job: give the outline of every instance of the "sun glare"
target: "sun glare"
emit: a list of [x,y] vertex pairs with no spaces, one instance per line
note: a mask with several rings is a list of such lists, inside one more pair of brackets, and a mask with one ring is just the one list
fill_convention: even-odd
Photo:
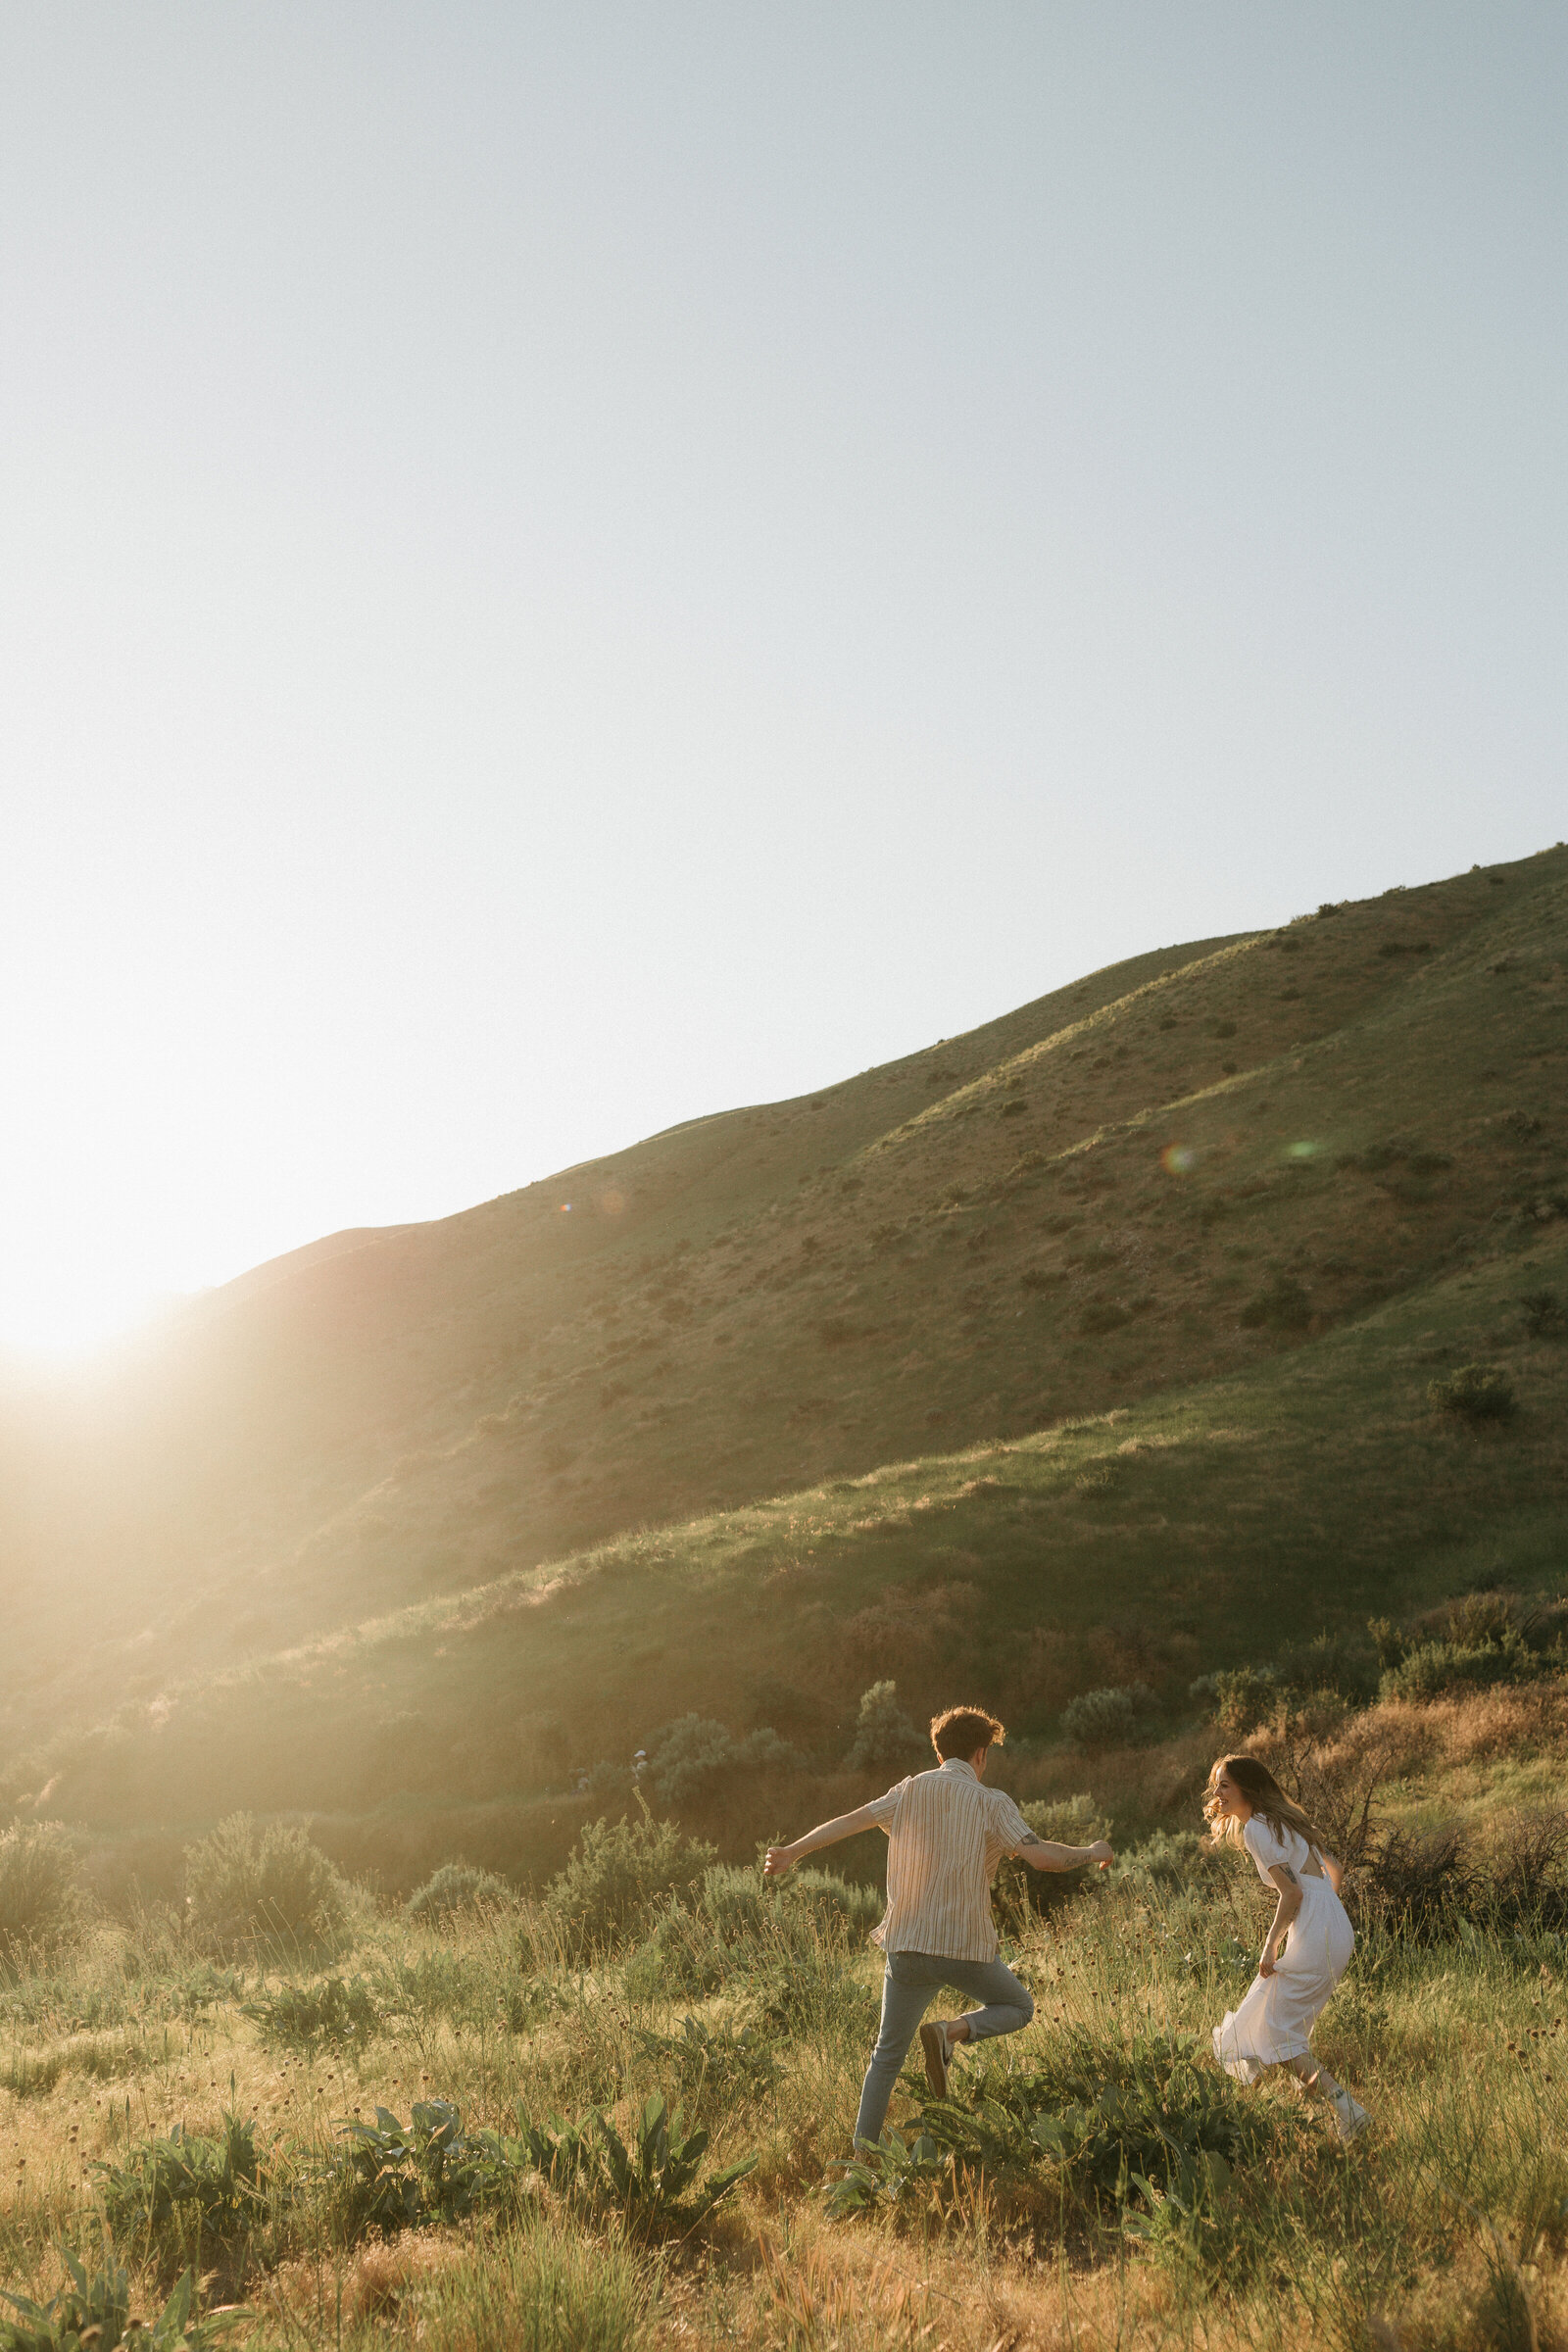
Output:
[[188,1294],[132,1290],[91,1280],[72,1282],[70,1268],[41,1267],[31,1280],[15,1268],[0,1285],[0,1345],[9,1354],[46,1366],[67,1363],[92,1354],[158,1320],[179,1305]]

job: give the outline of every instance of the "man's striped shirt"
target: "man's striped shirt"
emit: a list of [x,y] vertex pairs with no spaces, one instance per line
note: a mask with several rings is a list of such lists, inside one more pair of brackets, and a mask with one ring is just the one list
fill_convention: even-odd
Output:
[[1032,1836],[1013,1800],[1003,1791],[985,1788],[966,1760],[948,1759],[940,1767],[904,1780],[876,1804],[871,1817],[890,1837],[886,1912],[872,1938],[889,1953],[906,1951],[984,1962],[997,1956],[998,1940],[991,1910],[991,1886],[999,1862]]

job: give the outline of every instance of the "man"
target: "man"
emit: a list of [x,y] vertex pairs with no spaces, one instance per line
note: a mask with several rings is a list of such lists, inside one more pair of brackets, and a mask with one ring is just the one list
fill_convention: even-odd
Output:
[[[951,1708],[933,1720],[930,1733],[940,1766],[905,1780],[884,1796],[766,1853],[765,1875],[779,1878],[807,1854],[875,1826],[890,1836],[886,1913],[872,1937],[886,1952],[881,2030],[864,2081],[855,2133],[856,2143],[878,2141],[904,2058],[918,2026],[928,2082],[938,2097],[946,2094],[954,2050],[963,2044],[1019,2031],[1031,2022],[1035,2008],[1031,1994],[1000,1959],[989,1891],[1001,1857],[1011,1853],[1037,1870],[1062,1871],[1090,1862],[1106,1869],[1114,1858],[1107,1840],[1078,1848],[1039,1839],[1005,1793],[982,1787],[991,1747],[1004,1740],[1004,1726],[982,1709]],[[921,2024],[925,2009],[943,1984],[952,1984],[983,2005],[958,2018]]]

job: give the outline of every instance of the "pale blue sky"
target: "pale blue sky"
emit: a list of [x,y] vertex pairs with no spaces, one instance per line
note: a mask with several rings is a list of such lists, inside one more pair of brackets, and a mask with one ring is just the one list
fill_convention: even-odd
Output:
[[338,1226],[440,1215],[699,1111],[807,1089],[963,1028],[1118,956],[1537,849],[1568,832],[1564,703],[1568,16],[1560,6],[852,5],[145,5],[24,0],[0,16],[0,768],[7,803],[0,883],[1,1342],[67,1342]]

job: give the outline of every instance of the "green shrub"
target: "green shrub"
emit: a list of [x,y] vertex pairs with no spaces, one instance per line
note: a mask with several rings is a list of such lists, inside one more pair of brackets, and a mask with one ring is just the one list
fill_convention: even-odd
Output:
[[836,1927],[868,1933],[882,1915],[882,1896],[876,1887],[845,1881],[839,1875],[810,1867],[797,1867],[774,1888],[765,1887],[756,1870],[719,1864],[707,1871],[698,1904],[702,1912],[726,1936],[760,1934],[778,1913],[807,1906],[830,1934]]
[[1384,1698],[1425,1701],[1457,1688],[1482,1688],[1533,1679],[1540,1671],[1539,1662],[1516,1635],[1511,1632],[1499,1641],[1469,1644],[1448,1641],[1430,1641],[1410,1649],[1401,1662],[1382,1675],[1379,1693]]
[[472,1865],[452,1862],[441,1866],[408,1900],[408,1917],[440,1924],[464,1912],[513,1903],[515,1897],[506,1882],[495,1874]]
[[828,1872],[799,1867],[775,1886],[764,1886],[757,1870],[719,1864],[707,1870],[700,1893],[690,1909],[675,1904],[664,1912],[628,1965],[627,1987],[634,1999],[656,1999],[712,1993],[733,1981],[754,1982],[762,1974],[796,1960],[813,1967],[824,1952],[837,1952],[863,1940],[882,1914],[883,1900],[878,1888],[846,1881]]
[[738,1742],[724,1724],[690,1713],[662,1728],[653,1736],[649,1755],[653,1788],[658,1803],[673,1807],[710,1797],[738,1773],[765,1770],[790,1771],[802,1769],[805,1759],[771,1728],[762,1726]]
[[1273,1659],[1272,1672],[1281,1687],[1291,1694],[1308,1697],[1329,1691],[1355,1703],[1369,1702],[1377,1693],[1379,1666],[1365,1641],[1351,1634],[1324,1632],[1307,1641],[1286,1642]]
[[[1029,1912],[1051,1913],[1072,1900],[1095,1874],[1088,1864],[1065,1871],[1039,1872],[1011,1857],[1004,1859],[997,1874],[996,1897],[1000,1915],[1012,1926],[1020,1924]],[[1083,1846],[1109,1836],[1111,1820],[1098,1811],[1090,1795],[1080,1794],[1065,1798],[1027,1800],[1017,1808],[1030,1828],[1047,1842]]]
[[846,1761],[849,1768],[859,1772],[909,1770],[920,1757],[923,1743],[919,1731],[898,1700],[896,1682],[888,1680],[874,1683],[860,1696],[854,1740]]
[[1018,1808],[1025,1821],[1037,1836],[1050,1842],[1076,1845],[1091,1844],[1109,1836],[1111,1825],[1109,1817],[1100,1812],[1089,1794],[1077,1794],[1066,1798],[1026,1800]]
[[1568,1330],[1568,1320],[1558,1294],[1552,1289],[1543,1289],[1522,1295],[1519,1302],[1523,1311],[1527,1334],[1533,1338],[1561,1338]]
[[412,1961],[394,1957],[376,1969],[372,1989],[383,2018],[406,2019],[424,2029],[443,2019],[457,2026],[479,2027],[494,2020],[500,2007],[509,2013],[526,2014],[540,2006],[531,1985],[517,2007],[524,1988],[514,1982],[501,1994],[495,1978],[479,1956],[461,1949],[440,1948],[419,1952]]
[[1140,1894],[1180,1889],[1205,1882],[1218,1866],[1203,1838],[1194,1831],[1158,1831],[1119,1857],[1113,1873],[1116,1883],[1128,1886]]
[[77,1884],[75,1861],[68,1835],[59,1823],[17,1825],[0,1834],[0,1968],[13,1971],[47,1960],[77,1935],[86,1908]]
[[541,1910],[570,1955],[580,1957],[613,1948],[646,1935],[658,1914],[673,1900],[690,1901],[716,1856],[712,1846],[684,1836],[674,1823],[655,1821],[645,1806],[640,1819],[585,1824],[565,1868],[546,1889]]
[[1231,2188],[1233,2168],[1255,2168],[1282,2146],[1287,2126],[1270,2102],[1247,2098],[1201,2056],[1196,2041],[1176,2034],[1139,2034],[1128,2045],[1079,2033],[1064,2039],[1051,2061],[1033,2072],[988,2067],[968,2095],[927,2102],[912,2145],[890,2132],[878,2151],[862,2150],[827,2192],[828,2211],[836,2217],[899,2199],[908,2184],[982,2170],[993,2184],[1045,2176],[1084,2218],[1115,2214],[1135,2236],[1174,2198],[1195,2221],[1208,2222]]
[[234,2233],[256,2223],[265,2207],[264,2156],[257,2143],[257,2122],[226,2113],[220,2136],[191,2135],[178,2124],[166,2135],[133,2144],[120,2161],[97,2164],[104,2216],[112,2234],[121,2245],[162,2254],[195,2249],[204,2238]]
[[1270,1718],[1283,1698],[1305,1699],[1331,1694],[1354,1704],[1368,1703],[1378,1694],[1380,1670],[1391,1662],[1390,1649],[1396,1639],[1392,1626],[1380,1619],[1369,1629],[1370,1641],[1347,1634],[1321,1634],[1308,1641],[1286,1642],[1270,1665],[1242,1665],[1200,1676],[1189,1687],[1190,1698],[1206,1706],[1214,1721],[1229,1736],[1241,1736]]
[[348,1885],[301,1828],[273,1822],[259,1832],[253,1816],[238,1812],[226,1818],[210,1836],[185,1849],[187,1904],[192,1928],[210,1947],[222,1951],[261,1944],[280,1944],[305,1949],[327,1945],[343,1931],[351,1900]]
[[521,2136],[516,2144],[543,2178],[594,2203],[618,2208],[628,2229],[642,2237],[671,2226],[686,2234],[758,2165],[755,2154],[707,2177],[699,2188],[696,2181],[710,2136],[705,2129],[685,2134],[680,2110],[671,2113],[662,2094],[650,2094],[637,2118],[628,2143],[604,2114],[595,2111],[572,2126],[554,2116],[543,2129],[520,2114]]
[[1254,1329],[1302,1330],[1309,1324],[1311,1309],[1308,1295],[1298,1280],[1289,1274],[1280,1274],[1254,1294],[1241,1309],[1240,1320],[1244,1328]]
[[718,1932],[709,1918],[675,1904],[666,1910],[625,1964],[624,1983],[628,1998],[634,2002],[660,2002],[678,1997],[709,1997],[755,1967],[757,1945],[753,1937],[744,1934],[733,1939]]
[[1499,1367],[1473,1362],[1429,1383],[1426,1394],[1429,1401],[1442,1410],[1474,1424],[1506,1420],[1514,1413],[1516,1400],[1512,1383]]
[[604,2180],[632,2230],[643,2235],[667,2223],[689,2227],[731,2191],[760,2161],[755,2154],[709,2177],[698,2189],[697,2180],[710,2135],[705,2129],[684,2134],[680,2109],[671,2114],[663,2097],[656,2092],[647,2098],[628,2146],[606,2117],[598,2116]]
[[1190,1697],[1208,1706],[1214,1722],[1229,1736],[1241,1736],[1270,1715],[1281,1691],[1278,1679],[1271,1668],[1244,1666],[1222,1670],[1196,1679],[1190,1687]]
[[1381,1838],[1361,1902],[1368,1912],[1402,1936],[1427,1939],[1453,1935],[1455,1920],[1467,1917],[1474,1906],[1476,1880],[1461,1830],[1450,1826],[1423,1833],[1391,1830]]
[[0,2318],[0,2352],[81,2352],[84,2345],[96,2352],[119,2352],[120,2346],[133,2343],[143,2352],[204,2352],[234,2325],[234,2316],[224,2312],[204,2323],[192,2317],[196,2288],[194,2269],[187,2269],[172,2290],[162,2312],[149,2323],[129,2323],[131,2292],[128,2275],[111,2261],[91,2279],[76,2257],[63,2251],[71,2284],[45,2306],[21,2296],[0,2296],[22,2315],[20,2322]]
[[284,1985],[275,1992],[242,2004],[242,2012],[258,2023],[263,2043],[309,2052],[324,2045],[340,2049],[365,2046],[382,2031],[382,2018],[369,1987],[359,1977],[348,1983],[336,1976],[309,1985]]
[[663,2034],[640,2029],[636,2037],[645,2057],[672,2065],[683,2093],[700,2097],[711,2092],[754,2097],[774,2087],[781,2074],[773,2045],[753,2027],[712,2025],[687,2014],[678,2034]]
[[407,2127],[389,2110],[376,2106],[374,2125],[352,2121],[341,2128],[350,2144],[332,2165],[327,2179],[345,2234],[354,2238],[375,2230],[388,2234],[407,2227],[462,2221],[514,2196],[535,2160],[526,2132],[519,2138],[487,2132],[465,2133],[461,2111],[449,2101],[429,2100],[415,2103]]
[[1092,1753],[1110,1747],[1132,1743],[1140,1736],[1141,1719],[1153,1704],[1153,1695],[1147,1685],[1141,1683],[1123,1687],[1102,1688],[1084,1692],[1067,1704],[1061,1715],[1061,1729],[1069,1740],[1083,1751]]

